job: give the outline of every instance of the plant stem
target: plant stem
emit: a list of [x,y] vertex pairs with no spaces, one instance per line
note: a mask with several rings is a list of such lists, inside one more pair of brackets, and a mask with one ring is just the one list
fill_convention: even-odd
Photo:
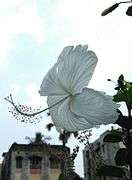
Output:
[[[131,151],[131,140],[129,139],[131,139],[130,135],[130,131],[131,130],[127,129],[127,138],[128,144],[127,142],[128,146],[127,145],[128,152]],[[130,117],[132,117],[131,114],[131,105],[128,103],[130,102],[126,103],[127,108],[128,112],[128,117],[132,118]],[[130,178],[128,179],[132,180],[132,163],[130,162],[129,161],[130,174]]]
[[67,96],[62,99],[49,107],[42,110],[38,111],[34,113],[26,113],[22,112],[14,102],[11,95],[10,96],[11,100],[6,98],[4,99],[7,101],[11,104],[12,104],[12,105],[18,113],[19,113],[24,116],[32,117],[37,115],[49,109],[50,109],[55,106],[61,102],[62,102],[70,96]]
[[132,3],[132,1],[121,1],[123,2],[119,2],[118,4],[131,3]]

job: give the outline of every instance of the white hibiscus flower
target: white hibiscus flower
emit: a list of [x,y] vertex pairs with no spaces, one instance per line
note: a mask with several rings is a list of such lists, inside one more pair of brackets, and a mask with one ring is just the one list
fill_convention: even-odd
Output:
[[72,46],[65,47],[60,55],[56,64],[52,67],[44,78],[39,91],[41,96],[48,96],[47,100],[48,106],[53,108],[50,108],[50,113],[53,121],[58,131],[64,130],[72,132],[91,128],[97,125],[114,123],[117,120],[118,116],[116,109],[118,108],[118,105],[113,102],[111,96],[106,95],[102,92],[91,89],[86,87],[91,79],[93,72],[97,63],[97,58],[94,52],[87,50],[87,46],[78,45],[75,48]]

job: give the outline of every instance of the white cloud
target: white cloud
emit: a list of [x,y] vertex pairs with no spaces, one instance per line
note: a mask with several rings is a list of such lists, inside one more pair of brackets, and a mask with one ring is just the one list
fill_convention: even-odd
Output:
[[15,84],[11,84],[10,87],[10,93],[14,95],[15,96],[19,96],[21,87],[20,86],[19,84],[13,83]]
[[8,56],[11,50],[14,46],[14,44],[12,40],[12,38],[7,35],[5,34],[7,33],[4,33],[0,32],[0,67],[2,64],[2,68],[4,65],[5,67],[7,63],[6,59]]
[[12,83],[9,87],[9,91],[13,96],[14,101],[17,103],[18,100],[20,104],[30,105],[31,106],[38,107],[38,109],[41,105],[43,109],[47,107],[46,99],[48,98],[44,97],[41,97],[39,93],[38,92],[38,85],[34,83],[30,82],[26,82],[26,83],[21,81],[21,84],[18,79],[18,82],[16,82]]
[[36,7],[36,3],[35,2],[32,4],[26,5],[22,8],[21,8],[17,14],[13,15],[12,16],[11,22],[7,23],[9,24],[7,25],[11,27],[10,32],[11,30],[13,34],[26,34],[30,36],[36,40],[38,42],[42,42],[45,38],[45,32],[44,34],[43,28],[41,24],[41,20],[38,14]]
[[46,98],[47,97],[41,97],[38,92],[38,85],[37,85],[34,83],[28,83],[27,85],[26,83],[25,89],[24,87],[25,93],[24,94],[28,97],[29,101],[28,103],[35,106],[39,106],[40,108],[41,104],[45,109],[47,107]]
[[[0,31],[0,65],[5,63],[7,61],[5,61],[8,56],[10,51],[15,47],[14,41],[17,36],[20,35],[27,35],[36,41],[36,43],[40,43],[39,44],[45,40],[45,33],[43,27],[41,23],[41,19],[39,15],[37,9],[36,2],[35,0],[31,2],[29,1],[18,1],[14,0],[9,2],[7,0],[5,1],[1,1],[0,4],[0,22],[1,26]],[[8,10],[5,9],[7,8]]]
[[25,0],[18,0],[20,1],[16,0],[3,0],[5,1],[0,1],[0,9],[4,9],[5,10],[6,9],[15,8],[21,5]]

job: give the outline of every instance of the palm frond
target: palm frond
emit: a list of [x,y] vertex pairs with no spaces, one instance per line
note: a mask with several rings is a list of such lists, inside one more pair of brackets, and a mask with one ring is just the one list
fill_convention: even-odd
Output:
[[55,125],[52,123],[50,123],[46,125],[46,129],[49,131],[51,131],[51,128]]

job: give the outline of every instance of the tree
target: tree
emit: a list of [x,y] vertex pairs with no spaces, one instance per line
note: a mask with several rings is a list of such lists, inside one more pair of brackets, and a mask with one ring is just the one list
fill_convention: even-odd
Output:
[[[127,116],[123,114],[120,110],[118,110],[119,116],[115,124],[117,124],[122,128],[122,132],[118,132],[118,134],[116,130],[116,134],[113,130],[114,133],[109,135],[110,136],[106,138],[107,142],[118,142],[122,141],[125,147],[126,148],[120,148],[117,152],[116,156],[115,157],[115,161],[118,166],[127,166],[130,173],[129,177],[126,177],[126,174],[124,175],[125,177],[123,178],[127,179],[132,180],[132,131],[131,133],[132,125],[132,113],[131,115],[132,107],[132,82],[129,82],[125,80],[123,75],[120,75],[117,81],[117,85],[114,89],[118,92],[113,96],[113,100],[117,103],[124,102],[126,106],[128,114]],[[111,81],[110,78],[109,81]]]
[[[68,141],[68,140],[71,136],[73,133],[74,137],[77,137],[78,136],[78,132],[68,132],[64,130],[60,133],[59,134],[59,139],[62,143],[62,146],[65,147],[66,147],[66,145]],[[65,174],[65,167],[68,168],[66,167],[71,167],[67,170],[66,168],[66,172],[71,170],[72,174],[74,171],[72,168],[74,165],[74,161],[75,157],[74,159],[68,158],[65,162],[62,158],[61,163],[61,165],[62,175],[59,177],[62,178],[60,177],[64,175],[62,174]],[[50,123],[46,125],[47,130],[50,131],[51,131],[51,130],[54,126],[54,124],[52,123]],[[78,151],[77,152],[78,154]]]
[[35,135],[35,138],[31,138],[27,136],[24,138],[30,142],[28,143],[35,144],[39,144],[48,143],[45,141],[50,140],[51,140],[51,137],[47,136],[44,136],[41,132],[37,132]]
[[[78,132],[69,132],[65,130],[62,131],[64,132],[59,133],[59,139],[62,143],[63,147],[65,147],[68,141],[68,140],[71,136],[73,134],[75,138],[78,136]],[[46,125],[47,130],[50,131],[51,131],[51,130],[54,126],[54,124],[52,123],[50,123]]]

